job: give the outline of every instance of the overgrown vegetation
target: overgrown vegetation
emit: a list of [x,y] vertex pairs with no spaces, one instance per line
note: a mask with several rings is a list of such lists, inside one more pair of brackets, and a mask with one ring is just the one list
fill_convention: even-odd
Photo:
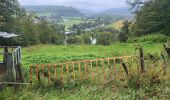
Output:
[[140,36],[158,32],[167,35],[169,35],[169,21],[170,17],[169,15],[170,7],[168,6],[170,3],[170,1],[168,0],[145,0],[147,1],[139,0],[128,0],[128,4],[129,3],[131,7],[131,11],[133,12],[134,16],[134,22],[133,20],[130,26],[130,28],[131,32],[129,32],[135,36]]
[[[44,64],[46,65],[73,61],[86,60],[91,60],[101,58],[105,58],[121,56],[134,56],[138,55],[137,51],[137,47],[144,47],[144,58],[146,71],[142,73],[140,71],[140,65],[137,61],[128,66],[131,70],[126,79],[115,80],[110,78],[110,80],[104,83],[104,79],[99,77],[103,74],[101,73],[95,73],[99,80],[82,80],[84,81],[70,79],[70,81],[65,83],[60,80],[62,79],[55,79],[53,84],[49,84],[44,81],[40,83],[34,81],[32,85],[22,86],[18,89],[11,87],[5,87],[0,93],[0,99],[17,99],[21,100],[25,99],[42,100],[50,99],[79,100],[110,100],[114,99],[119,100],[125,99],[134,100],[161,99],[170,100],[170,77],[169,79],[170,72],[169,63],[170,65],[169,59],[165,50],[170,48],[163,48],[163,44],[166,43],[170,47],[170,39],[169,35],[170,29],[169,25],[170,19],[170,0],[128,0],[132,12],[134,16],[134,20],[127,20],[123,22],[121,18],[116,24],[114,21],[114,17],[110,16],[96,16],[72,18],[73,20],[63,22],[65,26],[60,23],[56,23],[52,21],[45,20],[32,12],[27,13],[19,4],[17,0],[0,0],[0,31],[4,31],[21,35],[18,44],[15,38],[13,44],[25,46],[22,53],[22,60],[25,77],[24,76],[25,82],[29,82],[29,70],[30,66],[38,64]],[[10,45],[9,39],[0,38],[0,45]],[[61,21],[63,17],[56,15],[51,16],[58,19]],[[92,45],[92,40],[96,40],[96,45]],[[107,75],[111,69],[105,68]],[[74,12],[81,15],[79,12],[72,8]],[[52,12],[56,11],[52,7]],[[68,30],[68,34],[64,33]],[[0,57],[1,61],[3,57]],[[102,72],[102,69],[98,69]],[[103,84],[97,84],[101,82]],[[120,68],[121,66],[116,67]]]
[[[41,19],[33,13],[26,13],[24,9],[20,7],[20,6],[17,0],[11,0],[5,1],[7,0],[1,0],[0,3],[0,16],[2,16],[3,20],[0,21],[1,25],[0,27],[0,31],[2,31],[12,33],[17,33],[15,34],[21,35],[20,42],[19,44],[25,46],[37,44],[42,43],[50,43],[59,44],[63,44],[64,38],[64,26],[60,25],[57,25],[53,23],[51,23]],[[0,45],[5,45],[9,44],[10,41],[2,41],[1,39]]]
[[[72,81],[69,83],[63,84],[59,81],[56,81],[56,85],[42,84],[37,84],[30,86],[24,86],[20,88],[17,92],[14,92],[13,88],[9,87],[0,92],[0,99],[25,99],[42,100],[49,99],[47,100],[54,99],[61,99],[68,100],[72,99],[76,100],[93,99],[119,99],[117,100],[126,99],[161,99],[163,98],[168,99],[170,98],[168,94],[170,93],[169,89],[170,89],[168,76],[163,77],[161,75],[163,74],[156,74],[162,66],[159,66],[159,62],[156,61],[155,65],[150,65],[146,63],[148,66],[147,71],[145,75],[141,76],[137,71],[133,70],[136,73],[131,73],[131,81],[119,81],[115,82],[113,79],[109,81],[104,84],[98,84],[99,81],[86,81],[82,83],[79,81]],[[131,55],[135,54],[135,47],[136,43],[128,43],[130,44],[122,43],[116,43],[110,46],[87,46],[89,45],[77,46],[73,45],[67,46],[43,45],[33,46],[23,49],[23,64],[25,75],[26,82],[29,82],[28,78],[29,70],[29,65],[42,64],[53,64],[61,62],[73,61],[89,59],[104,58],[113,57],[118,56]],[[154,43],[147,43],[141,43],[137,44],[144,47],[145,56],[148,60],[148,52],[160,57],[161,50],[163,50],[162,44]],[[153,83],[154,80],[152,78],[157,75],[161,76]],[[167,73],[169,75],[170,70],[168,66]],[[153,73],[154,67],[156,69]],[[134,69],[136,66],[134,63]],[[157,49],[154,48],[157,47]]]

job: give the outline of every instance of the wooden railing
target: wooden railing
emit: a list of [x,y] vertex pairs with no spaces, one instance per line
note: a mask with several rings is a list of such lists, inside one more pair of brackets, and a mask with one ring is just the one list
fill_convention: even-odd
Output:
[[13,63],[15,65],[17,65],[21,63],[21,47],[17,47],[12,53]]
[[[21,63],[21,47],[18,46],[0,46],[0,49],[4,49],[7,48],[8,52],[5,52],[3,51],[3,52],[0,52],[0,55],[2,55],[5,56],[5,53],[7,53],[7,56],[9,54],[9,55],[12,55],[12,62],[14,66],[18,64]],[[11,50],[10,49],[11,49]],[[9,50],[10,50],[10,51]]]

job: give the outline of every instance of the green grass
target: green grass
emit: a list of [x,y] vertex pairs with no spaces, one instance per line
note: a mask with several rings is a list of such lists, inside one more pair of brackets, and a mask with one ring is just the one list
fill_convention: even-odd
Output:
[[65,27],[66,31],[70,30],[67,28],[72,27],[73,24],[78,24],[82,23],[82,22],[80,17],[72,17],[74,18],[70,17],[72,18],[65,18],[69,21],[65,21],[61,23],[58,23],[66,26]]
[[168,36],[161,34],[157,33],[155,34],[151,34],[139,37],[129,38],[128,42],[134,42],[134,40],[137,40],[137,42],[147,42],[160,43],[166,43],[168,40]]
[[[24,48],[23,51],[23,58],[22,56],[24,66],[27,67],[30,65],[34,64],[49,63],[56,63],[60,62],[73,61],[85,59],[91,59],[112,57],[121,56],[134,55],[135,53],[135,49],[136,45],[140,45],[144,47],[144,50],[146,54],[149,53],[156,53],[160,54],[160,53],[163,49],[163,47],[161,43],[160,44],[156,43],[144,42],[146,43],[128,43],[130,44],[122,43],[117,43],[113,44],[110,46],[99,46],[93,45],[91,46],[87,45],[83,45],[75,46],[77,45],[65,46],[47,45],[43,45],[33,46],[28,48]],[[154,48],[156,47],[157,49]]]
[[122,28],[124,20],[119,20],[117,21],[112,23],[106,26],[106,27],[110,28],[114,28],[118,30],[120,30]]
[[47,16],[49,17],[53,14],[51,13],[35,13],[39,16]]
[[[50,100],[109,100],[114,99],[118,100],[147,99],[154,99],[152,100],[161,99],[168,99],[170,98],[168,94],[170,93],[170,83],[169,78],[166,79],[169,79],[160,83],[162,84],[157,84],[153,86],[148,85],[138,89],[128,86],[122,83],[117,83],[114,81],[108,82],[107,84],[95,85],[91,84],[93,83],[85,82],[84,84],[80,84],[77,82],[73,82],[63,85],[65,86],[60,87],[60,84],[57,84],[57,86],[39,85],[39,84],[31,86],[32,87],[28,86],[22,87],[17,91],[9,87],[3,90],[0,94],[0,99],[15,100]],[[26,73],[28,73],[28,70],[30,65],[39,64],[44,64],[53,63],[51,64],[62,62],[71,61],[75,61],[85,59],[89,59],[104,58],[129,55],[134,55],[135,53],[135,49],[136,45],[140,45],[143,46],[146,55],[149,53],[153,54],[157,53],[160,54],[160,53],[163,49],[162,43],[143,42],[145,43],[117,43],[113,44],[110,46],[98,46],[94,45],[90,46],[86,45],[81,45],[77,46],[75,45],[67,46],[45,45],[41,45],[33,46],[25,48],[22,49],[22,56],[23,66]],[[167,72],[170,72],[169,68]],[[24,76],[27,77],[29,76]]]

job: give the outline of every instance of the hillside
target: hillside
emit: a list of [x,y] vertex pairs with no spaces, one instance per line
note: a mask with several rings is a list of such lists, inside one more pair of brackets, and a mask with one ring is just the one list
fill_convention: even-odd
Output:
[[130,15],[130,11],[129,13],[128,8],[111,8],[109,9],[108,9],[102,12],[101,14],[108,15],[124,15],[129,16]]
[[24,6],[24,8],[25,8],[27,12],[33,11],[37,13],[43,14],[44,13],[48,13],[55,14],[59,16],[75,16],[75,17],[79,16],[83,16],[83,14],[77,10],[77,9],[72,7],[58,6]]
[[119,20],[117,21],[112,23],[106,26],[107,27],[114,28],[118,30],[120,30],[122,28],[124,20]]

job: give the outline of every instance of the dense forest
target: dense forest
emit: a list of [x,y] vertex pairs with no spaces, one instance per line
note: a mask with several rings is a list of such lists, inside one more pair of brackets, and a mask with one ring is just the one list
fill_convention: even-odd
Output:
[[[134,14],[134,18],[133,21],[127,22],[125,23],[127,27],[128,26],[129,26],[129,33],[135,36],[140,36],[150,34],[154,34],[158,33],[168,35],[170,35],[169,33],[170,31],[170,5],[170,1],[168,0],[128,0],[128,4],[129,2],[131,12]],[[128,23],[129,25],[127,25]]]

